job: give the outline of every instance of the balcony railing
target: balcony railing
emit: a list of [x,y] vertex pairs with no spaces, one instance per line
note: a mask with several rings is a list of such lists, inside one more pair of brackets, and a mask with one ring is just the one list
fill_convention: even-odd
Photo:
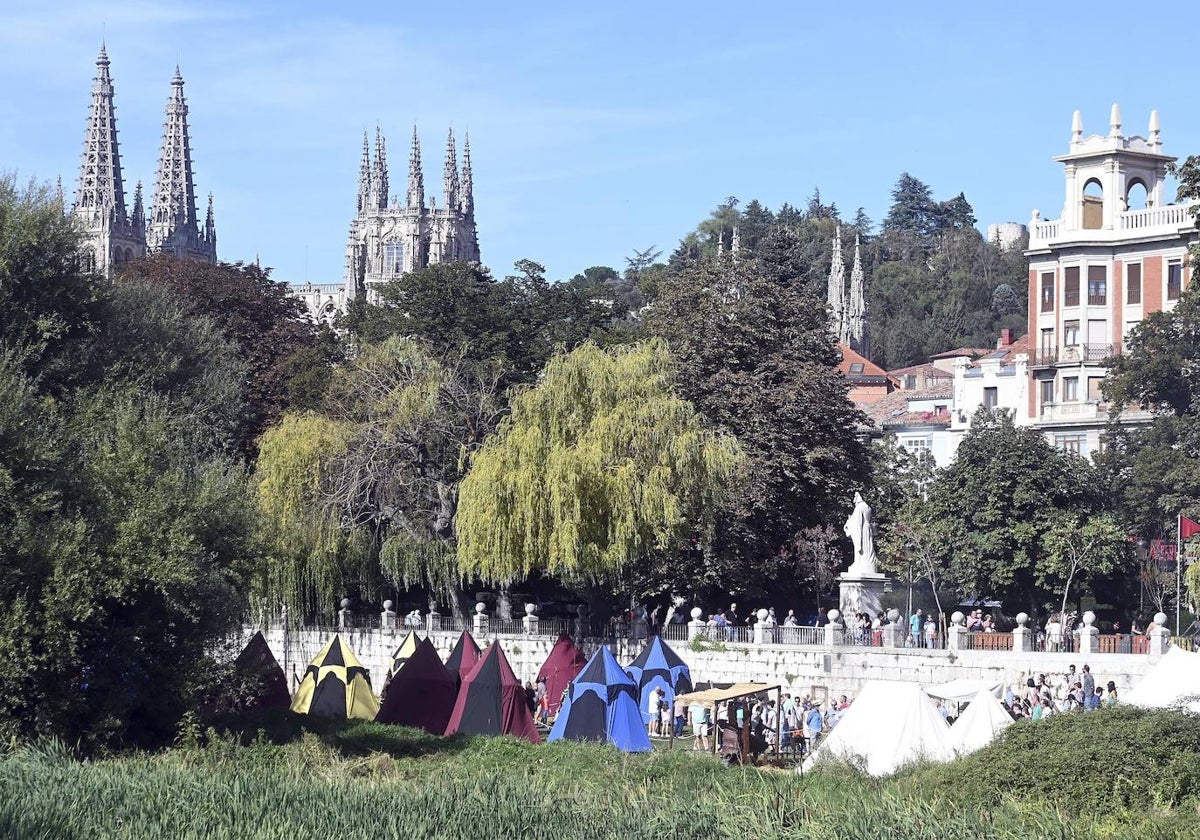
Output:
[[1120,230],[1140,230],[1148,228],[1171,226],[1181,226],[1194,224],[1194,220],[1189,211],[1191,205],[1168,205],[1125,212],[1120,215]]
[[1032,363],[1033,367],[1047,367],[1057,364],[1059,357],[1057,348],[1044,348],[1033,354]]
[[1107,306],[1107,294],[1088,294],[1088,306]]
[[1084,345],[1084,361],[1093,362],[1101,361],[1115,355],[1119,355],[1120,349],[1120,345],[1106,344],[1093,344],[1089,343]]

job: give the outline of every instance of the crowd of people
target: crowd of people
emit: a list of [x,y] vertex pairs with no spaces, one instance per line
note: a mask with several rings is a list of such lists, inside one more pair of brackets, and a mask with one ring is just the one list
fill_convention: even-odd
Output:
[[1113,706],[1119,702],[1119,693],[1114,681],[1109,680],[1106,686],[1098,685],[1089,665],[1085,664],[1078,674],[1075,665],[1070,665],[1066,673],[1057,678],[1053,675],[1042,674],[1026,678],[1024,682],[1017,681],[1005,688],[1003,702],[1010,715],[1017,720],[1024,719],[1039,720],[1057,714],[1099,709],[1103,705]]

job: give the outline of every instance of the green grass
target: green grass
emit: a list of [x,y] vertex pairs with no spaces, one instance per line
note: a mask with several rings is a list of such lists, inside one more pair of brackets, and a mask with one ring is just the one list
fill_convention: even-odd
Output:
[[1193,837],[1198,818],[1195,793],[1148,783],[1126,784],[1126,803],[1093,808],[1091,794],[1076,800],[1032,784],[1025,788],[993,787],[983,768],[1007,748],[1006,758],[1036,776],[1045,738],[1056,744],[1132,722],[1148,738],[1178,749],[1199,725],[1186,723],[1163,735],[1163,723],[1141,713],[1120,721],[1097,714],[1010,729],[1004,742],[952,766],[914,768],[891,780],[870,780],[842,766],[802,777],[786,770],[727,768],[708,756],[677,750],[630,756],[610,748],[564,743],[534,745],[508,738],[436,738],[416,731],[360,722],[313,721],[289,715],[251,721],[249,730],[210,732],[205,742],[150,755],[127,755],[82,763],[58,744],[25,746],[0,757],[0,838],[154,838],[221,840],[225,838],[390,837],[706,838],[735,837],[774,838],[903,837],[907,840],[967,836],[984,838]]

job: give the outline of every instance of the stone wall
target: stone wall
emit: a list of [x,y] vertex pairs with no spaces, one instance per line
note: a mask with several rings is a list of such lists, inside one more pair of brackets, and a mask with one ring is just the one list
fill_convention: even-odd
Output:
[[[839,646],[713,643],[697,642],[695,651],[684,641],[668,642],[689,665],[694,682],[755,682],[780,683],[790,692],[818,696],[825,693],[855,695],[868,680],[893,680],[915,682],[926,686],[958,679],[983,679],[1010,682],[1034,673],[1063,674],[1072,663],[1080,670],[1088,663],[1100,687],[1112,679],[1122,693],[1129,691],[1159,659],[1143,654],[1091,654],[966,650],[889,649]],[[285,634],[279,626],[264,631],[268,642],[294,687],[309,663],[336,631],[329,629],[297,629]],[[374,688],[380,690],[393,653],[408,630],[351,629],[342,631],[344,639],[369,671]],[[495,635],[488,637],[499,641],[518,679],[532,682],[556,640],[551,636]],[[622,641],[606,644],[622,665],[631,662],[644,644]],[[443,659],[447,657],[457,640],[458,633],[436,631],[428,635]],[[587,640],[581,646],[589,656],[601,642]]]

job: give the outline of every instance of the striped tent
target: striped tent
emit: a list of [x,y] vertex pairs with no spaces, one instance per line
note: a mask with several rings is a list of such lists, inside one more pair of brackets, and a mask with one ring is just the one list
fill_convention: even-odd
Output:
[[340,634],[336,634],[314,659],[308,667],[291,704],[292,711],[303,714],[374,720],[379,710],[379,703],[372,691],[367,670],[342,640]]
[[392,655],[392,661],[389,670],[388,679],[392,679],[408,660],[415,652],[421,640],[417,636],[415,631],[410,630],[409,632]]
[[455,680],[456,687],[460,685],[474,668],[481,656],[480,649],[468,632],[464,630],[450,654],[445,663],[445,668]]

